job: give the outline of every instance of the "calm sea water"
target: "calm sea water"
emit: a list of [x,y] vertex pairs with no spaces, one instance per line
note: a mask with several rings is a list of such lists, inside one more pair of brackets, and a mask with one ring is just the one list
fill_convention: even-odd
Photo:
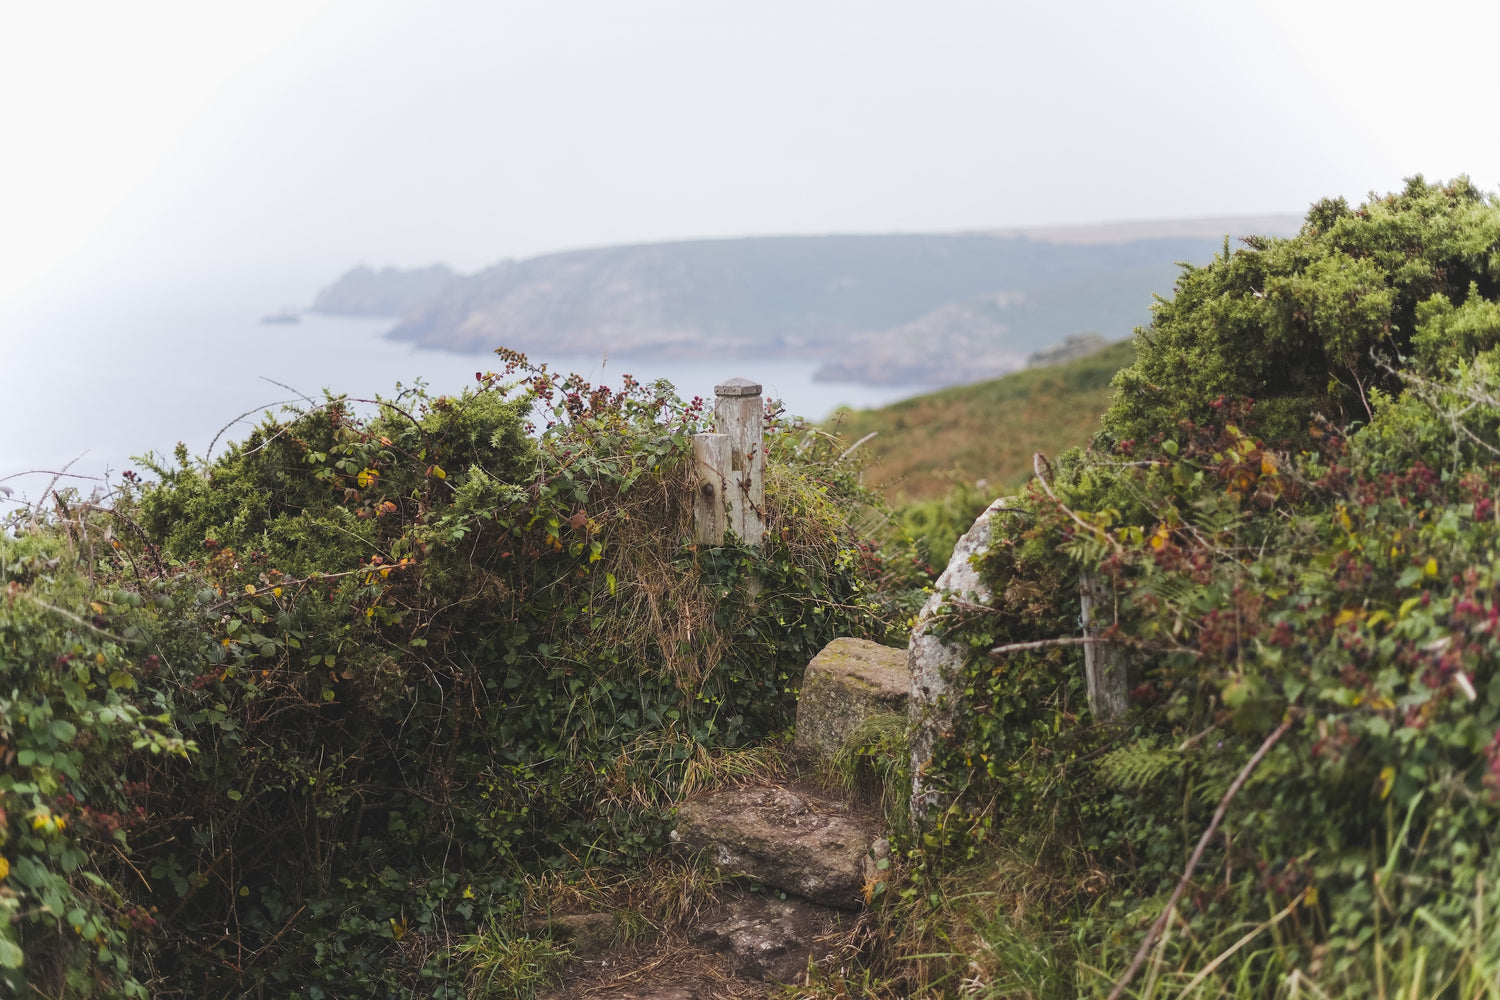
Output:
[[[393,321],[308,315],[299,324],[262,324],[259,317],[276,309],[266,303],[218,301],[203,304],[125,305],[83,300],[0,319],[0,413],[0,484],[14,490],[16,500],[40,494],[51,477],[32,470],[61,470],[82,477],[100,477],[134,467],[133,455],[169,455],[180,440],[198,457],[244,434],[263,412],[302,395],[318,398],[324,389],[360,397],[391,394],[396,384],[424,380],[432,392],[456,392],[473,383],[475,371],[499,369],[498,359],[491,353],[469,355],[421,350],[383,337]],[[593,382],[616,385],[626,371],[644,381],[667,378],[683,396],[711,396],[713,385],[740,374],[761,382],[768,396],[782,399],[791,413],[822,420],[838,406],[875,407],[921,391],[916,387],[814,383],[811,361],[675,361],[656,359],[555,357],[535,359],[588,376]]]

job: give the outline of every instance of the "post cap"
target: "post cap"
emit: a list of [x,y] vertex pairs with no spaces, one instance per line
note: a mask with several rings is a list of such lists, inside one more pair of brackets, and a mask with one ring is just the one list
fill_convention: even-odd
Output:
[[715,386],[715,394],[719,397],[736,397],[759,396],[763,390],[761,385],[743,377],[735,377]]

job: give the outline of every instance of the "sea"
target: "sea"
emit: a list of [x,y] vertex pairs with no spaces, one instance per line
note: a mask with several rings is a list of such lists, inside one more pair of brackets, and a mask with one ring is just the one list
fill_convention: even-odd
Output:
[[[0,316],[0,510],[37,499],[53,484],[72,486],[85,495],[119,481],[121,472],[140,469],[139,455],[170,456],[181,441],[196,458],[216,456],[270,412],[320,399],[325,391],[368,399],[422,382],[431,393],[455,393],[474,383],[476,372],[502,370],[500,359],[490,352],[467,354],[423,349],[385,337],[396,320],[302,313],[297,323],[266,323],[262,319],[281,310],[273,303],[248,303],[244,296],[200,295],[141,301],[108,296],[79,296]],[[762,383],[766,397],[781,399],[788,413],[821,422],[841,406],[873,408],[925,391],[922,387],[814,382],[815,360],[682,360],[604,356],[531,356],[559,371],[576,371],[594,383],[616,386],[626,372],[643,382],[668,379],[684,399],[698,394],[711,400],[714,386],[738,375]]]

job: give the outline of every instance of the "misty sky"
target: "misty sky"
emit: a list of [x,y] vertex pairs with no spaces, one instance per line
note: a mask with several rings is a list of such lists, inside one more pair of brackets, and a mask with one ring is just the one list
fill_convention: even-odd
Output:
[[597,244],[748,234],[942,230],[1300,210],[1320,196],[1392,189],[1411,172],[1441,179],[1465,171],[1486,190],[1500,182],[1500,136],[1489,109],[1500,4],[1254,0],[1241,3],[759,0],[734,4],[700,0],[257,0],[253,3],[56,1],[0,6],[0,303],[78,294],[103,276],[159,288],[186,281],[257,281],[301,300],[353,263],[420,265],[440,260],[468,270],[508,257]]

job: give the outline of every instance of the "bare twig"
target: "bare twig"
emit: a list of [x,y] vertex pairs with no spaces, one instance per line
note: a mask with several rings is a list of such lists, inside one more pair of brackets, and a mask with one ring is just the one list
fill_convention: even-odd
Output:
[[94,625],[81,617],[63,608],[58,607],[33,595],[22,589],[16,589],[14,593],[45,609],[62,616],[93,632],[110,640],[124,645],[134,641],[120,636]]
[[318,402],[296,388],[267,376],[261,375],[259,378],[295,394],[312,406],[317,406]]
[[1195,657],[1202,656],[1198,650],[1182,646],[1164,646],[1156,644],[1136,642],[1125,636],[1106,637],[1102,636],[1065,636],[1040,640],[1012,643],[994,647],[988,651],[990,656],[996,657],[1015,652],[1026,651],[1063,646],[1116,645],[1153,652],[1183,654]]
[[990,656],[1000,656],[1008,653],[1064,646],[1109,644],[1112,640],[1096,636],[1065,636],[1047,639],[1006,644],[991,648],[988,652]]
[[388,571],[404,569],[411,566],[412,562],[397,562],[370,566],[336,573],[321,573],[302,578],[287,577],[253,590],[234,592],[221,601],[206,608],[210,612],[214,612],[245,598],[263,596],[284,588],[322,582],[362,574],[379,574],[385,579],[388,575]]
[[1259,748],[1238,774],[1221,800],[1209,825],[1200,838],[1179,881],[1161,914],[1153,924],[1126,971],[1109,994],[1108,1000],[1117,1000],[1139,970],[1173,912],[1193,874],[1207,846],[1227,813],[1228,806],[1254,770],[1297,719],[1297,715],[1290,710],[1279,726],[1267,736]]
[[1308,896],[1305,888],[1285,907],[1272,917],[1253,928],[1227,949],[1202,968],[1178,995],[1178,1000],[1183,1000],[1189,995],[1222,964],[1266,930],[1274,926],[1291,914]]
[[833,464],[837,464],[841,462],[863,445],[878,435],[879,431],[872,431],[862,437],[847,448],[835,459]]
[[263,412],[272,406],[285,405],[297,400],[283,400],[255,407],[239,415],[220,428],[211,441],[205,453],[205,460],[211,457],[212,452],[220,437],[227,431],[241,420],[258,412]]
[[25,470],[0,476],[0,482],[18,478],[29,475],[46,475],[54,477],[53,482],[60,478],[78,479],[98,481],[101,477],[90,475],[66,472],[65,470],[82,458],[85,452],[65,465],[62,471],[39,469]]
[[297,909],[274,935],[263,945],[249,954],[252,959],[257,957],[267,950],[289,930],[307,908],[305,904]]

